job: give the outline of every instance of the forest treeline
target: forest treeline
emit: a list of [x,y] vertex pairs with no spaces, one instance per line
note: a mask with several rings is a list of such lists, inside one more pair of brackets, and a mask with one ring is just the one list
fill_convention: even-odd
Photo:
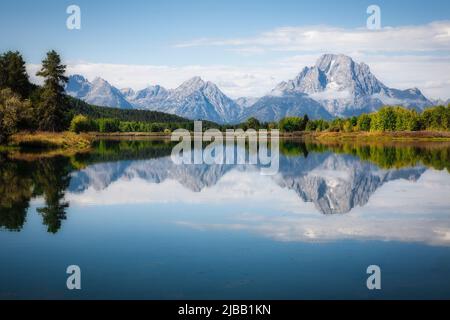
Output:
[[[176,127],[189,127],[191,121],[178,116],[155,111],[137,110],[125,110],[114,108],[94,106],[64,94],[64,87],[68,80],[65,75],[66,67],[62,62],[58,53],[52,50],[48,52],[42,63],[42,67],[36,75],[43,78],[43,86],[38,86],[31,83],[26,68],[26,63],[20,53],[10,51],[0,55],[0,144],[7,142],[10,136],[19,131],[42,131],[57,132],[69,130],[72,120],[78,115],[83,115],[91,120],[104,119],[104,121],[114,123],[119,122],[142,123],[153,124],[149,129],[160,131],[170,130]],[[106,128],[116,128],[113,126],[106,126]]]
[[[0,55],[0,144],[6,143],[11,135],[19,131],[33,131],[37,130],[54,132],[70,130],[76,132],[170,132],[178,128],[193,130],[193,121],[174,115],[154,111],[140,110],[127,110],[92,105],[64,94],[64,86],[68,79],[65,75],[66,68],[57,52],[53,51],[48,52],[37,75],[43,78],[43,86],[33,85],[29,80],[24,59],[20,53],[10,51]],[[344,119],[340,117],[330,121],[309,119],[308,114],[301,117],[288,117],[276,122],[263,123],[253,118],[236,125],[221,125],[207,121],[203,121],[203,129],[215,128],[223,130],[240,128],[244,129],[279,129],[283,132],[307,131],[312,132],[356,132],[419,131],[423,130],[442,131],[450,131],[450,105],[431,107],[421,112],[401,107],[384,107],[376,112]]]
[[324,131],[335,132],[383,132],[406,131],[420,131],[424,130],[437,131],[450,131],[450,105],[447,106],[437,106],[428,108],[421,112],[398,106],[385,106],[376,112],[344,119],[340,117],[330,121],[322,120],[309,120],[307,114],[303,117],[290,117],[283,119],[279,122],[278,127],[281,131],[289,132],[302,131],[315,131],[320,132]]

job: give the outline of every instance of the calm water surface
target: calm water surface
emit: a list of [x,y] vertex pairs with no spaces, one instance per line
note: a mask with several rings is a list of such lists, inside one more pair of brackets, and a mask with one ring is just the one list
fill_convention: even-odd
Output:
[[[0,154],[0,298],[48,298],[196,299],[353,299],[450,298],[450,145],[445,143],[389,145],[322,145],[290,141],[281,143],[280,171],[276,176],[262,176],[257,165],[175,165],[170,158],[172,144],[161,141],[99,141],[91,152],[67,156],[55,156],[31,153]],[[66,267],[78,264],[82,271],[82,291],[66,290]],[[366,286],[368,265],[380,265],[382,272],[382,291],[369,291]]]

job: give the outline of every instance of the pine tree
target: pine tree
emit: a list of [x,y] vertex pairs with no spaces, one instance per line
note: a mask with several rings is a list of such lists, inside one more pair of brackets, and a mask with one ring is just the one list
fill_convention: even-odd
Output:
[[67,105],[64,94],[64,84],[68,82],[68,78],[64,75],[65,73],[66,66],[61,64],[60,56],[53,50],[48,52],[45,60],[43,60],[41,69],[37,74],[37,75],[45,78],[44,86],[42,87],[41,98],[38,109],[39,109],[39,129],[50,131],[63,131],[67,126],[66,111]]
[[308,115],[306,113],[305,115],[302,119],[300,126],[299,131],[305,131],[307,125],[310,120],[309,119]]
[[0,56],[0,89],[9,88],[15,93],[19,94],[23,98],[27,98],[30,93],[31,87],[26,69],[25,62],[19,52],[9,51]]

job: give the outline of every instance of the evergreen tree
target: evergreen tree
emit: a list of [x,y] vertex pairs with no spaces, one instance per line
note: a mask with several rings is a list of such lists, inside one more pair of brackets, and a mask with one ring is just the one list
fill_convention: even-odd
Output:
[[39,128],[42,130],[53,131],[63,131],[67,126],[67,113],[66,115],[67,103],[64,94],[64,84],[68,82],[68,78],[64,75],[65,73],[66,66],[61,64],[60,56],[53,50],[48,52],[45,60],[43,60],[41,69],[37,74],[37,75],[45,78],[44,86],[42,87],[41,96],[41,100],[39,104]]
[[257,130],[259,129],[261,125],[260,121],[253,117],[252,117],[246,120],[245,126],[247,129],[249,128]]
[[30,93],[31,89],[31,85],[29,81],[27,72],[26,71],[25,62],[19,52],[9,51],[0,56],[0,89],[9,88],[15,93],[19,94],[22,98],[26,98]]
[[308,116],[306,113],[302,120],[299,130],[300,131],[305,131],[308,123],[310,121]]

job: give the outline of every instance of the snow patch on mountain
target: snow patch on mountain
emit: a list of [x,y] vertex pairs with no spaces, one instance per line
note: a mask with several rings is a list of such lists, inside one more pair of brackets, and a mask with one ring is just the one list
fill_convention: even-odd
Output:
[[[148,87],[138,91],[128,88],[119,90],[101,78],[97,78],[91,83],[80,75],[71,76],[65,90],[70,95],[96,105],[123,108],[132,108],[159,111],[174,114],[194,120],[207,120],[219,123],[236,123],[254,117],[262,121],[277,121],[286,116],[302,116],[306,114],[312,119],[356,116],[362,113],[373,112],[385,105],[399,105],[420,111],[434,103],[423,95],[419,89],[415,88],[404,90],[389,88],[376,78],[365,63],[358,63],[346,55],[326,54],[319,58],[314,66],[304,68],[294,79],[282,82],[264,97],[258,98],[241,98],[233,100],[228,97],[213,83],[194,76],[174,89],[166,89],[158,85]],[[448,102],[438,104],[448,104]]]
[[241,97],[235,100],[235,101],[238,105],[244,109],[250,107],[256,103],[259,99],[260,98],[252,97]]
[[67,94],[82,100],[90,104],[108,107],[114,107],[124,109],[132,109],[133,107],[125,98],[122,92],[103,79],[98,77],[91,82],[82,76],[78,75],[69,76],[69,80],[65,88]]
[[167,91],[167,97],[150,107],[154,110],[174,114],[194,120],[199,119],[213,121],[219,123],[232,123],[237,122],[241,113],[242,109],[238,104],[228,97],[212,82],[203,80],[199,77],[193,77],[182,84],[176,89]]
[[432,104],[417,88],[405,90],[390,89],[377,79],[371,72],[369,66],[364,63],[357,63],[349,57],[344,55],[326,54],[319,58],[314,66],[305,68],[292,80],[281,83],[268,95],[282,97],[288,97],[298,93],[306,94],[318,102],[333,116],[342,116],[357,115],[363,112],[377,111],[382,105],[401,105],[412,108],[421,109]]

